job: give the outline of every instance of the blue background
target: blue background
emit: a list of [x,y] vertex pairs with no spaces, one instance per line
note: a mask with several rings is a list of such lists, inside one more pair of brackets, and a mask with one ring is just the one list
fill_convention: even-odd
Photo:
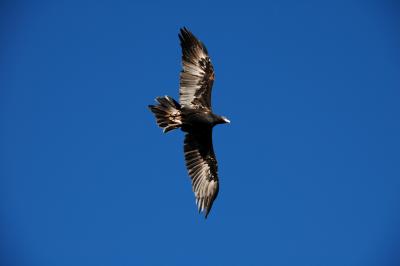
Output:
[[[0,30],[0,265],[349,265],[400,265],[400,104],[400,58],[399,5],[394,1],[201,1],[10,1],[1,3]],[[178,96],[178,74],[180,70],[180,50],[177,34],[181,26],[189,27],[208,47],[216,72],[213,96],[214,111],[229,118],[233,123],[214,129],[214,146],[219,162],[221,185],[220,193],[207,220],[197,213],[194,198],[184,164],[181,131],[163,135],[147,107],[159,95]]]

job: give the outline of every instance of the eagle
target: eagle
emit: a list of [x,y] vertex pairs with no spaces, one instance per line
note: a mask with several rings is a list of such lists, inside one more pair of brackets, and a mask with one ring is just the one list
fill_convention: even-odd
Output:
[[157,104],[148,106],[151,111],[155,116],[158,126],[162,128],[164,133],[180,128],[185,133],[184,144],[184,152],[186,165],[188,173],[191,179],[192,187],[196,199],[196,203],[199,213],[203,212],[207,217],[218,194],[219,189],[218,168],[217,162],[213,147],[212,138],[212,131],[214,126],[219,124],[230,123],[227,118],[213,113],[211,105],[211,93],[215,77],[213,65],[204,44],[198,39],[185,27],[180,29],[179,37],[182,50],[182,68],[180,75],[179,103],[170,96],[156,97]]

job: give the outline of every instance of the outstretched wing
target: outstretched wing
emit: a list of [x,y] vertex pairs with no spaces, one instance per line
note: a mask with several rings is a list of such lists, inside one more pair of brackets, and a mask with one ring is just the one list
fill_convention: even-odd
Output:
[[213,66],[207,52],[207,50],[203,43],[196,38],[190,31],[185,28],[181,28],[179,36],[182,49],[182,66],[183,68],[180,75],[180,105],[189,106],[193,108],[198,108],[205,107],[211,109],[211,94],[214,78],[214,71]]
[[205,217],[207,218],[219,190],[218,176],[217,172],[218,170],[217,163],[213,149],[212,142],[212,132],[210,128],[205,132],[201,132],[201,134],[187,133],[185,137],[184,146],[184,150],[187,169],[192,181],[192,186],[196,199],[196,203],[198,207],[199,211],[205,211]]

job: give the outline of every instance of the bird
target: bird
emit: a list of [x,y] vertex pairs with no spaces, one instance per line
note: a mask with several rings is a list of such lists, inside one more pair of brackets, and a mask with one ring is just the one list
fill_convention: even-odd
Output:
[[212,88],[215,79],[214,68],[205,45],[197,38],[184,26],[178,34],[182,51],[182,69],[180,73],[179,103],[170,96],[157,97],[155,100],[157,104],[147,106],[155,116],[158,126],[162,128],[164,133],[180,128],[185,134],[184,141],[184,153],[186,168],[190,177],[198,211],[207,217],[219,192],[218,165],[213,147],[212,136],[213,127],[219,124],[231,123],[225,116],[221,116],[212,112],[211,99]]

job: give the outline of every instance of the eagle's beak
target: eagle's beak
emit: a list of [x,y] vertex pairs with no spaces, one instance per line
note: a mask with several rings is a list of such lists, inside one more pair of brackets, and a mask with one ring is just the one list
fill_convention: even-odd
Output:
[[230,119],[229,121],[226,117],[223,117],[224,122],[226,123],[230,123]]

